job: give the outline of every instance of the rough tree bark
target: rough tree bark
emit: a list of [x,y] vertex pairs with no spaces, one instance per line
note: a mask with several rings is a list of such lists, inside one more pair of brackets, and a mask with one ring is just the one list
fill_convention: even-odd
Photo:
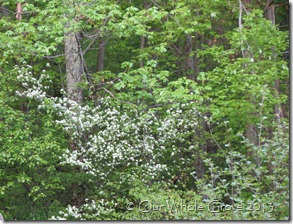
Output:
[[[79,36],[78,34],[71,30],[71,24],[67,23],[65,27],[65,37],[64,41],[65,49],[66,71],[66,75],[67,93],[68,98],[78,103],[78,104],[82,104],[83,100],[83,89],[78,85],[82,82],[83,68],[81,53],[81,47],[78,40]],[[75,206],[79,206],[82,202],[83,198],[80,192],[81,192],[80,186],[76,183],[72,183],[72,202]],[[69,136],[69,147],[72,152],[78,149],[77,143],[72,138],[72,136]],[[81,171],[79,167],[75,168],[75,173],[80,173]]]
[[78,35],[74,32],[70,30],[70,24],[69,22],[66,26],[67,31],[65,33],[65,50],[66,70],[66,74],[67,90],[68,98],[75,101],[80,104],[83,102],[83,91],[81,87],[79,85],[82,81],[82,61],[80,55],[80,47],[81,47],[78,40]]

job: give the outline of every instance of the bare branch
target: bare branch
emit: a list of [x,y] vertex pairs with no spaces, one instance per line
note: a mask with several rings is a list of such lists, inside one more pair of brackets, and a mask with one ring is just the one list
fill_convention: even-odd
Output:
[[[101,29],[99,29],[97,33],[95,35],[92,41],[91,42],[83,52],[83,55],[85,55],[88,50],[89,50],[96,40],[100,37]],[[103,21],[102,27],[106,25],[110,19],[110,17],[106,17],[108,18],[105,18],[104,23]],[[116,3],[117,4],[121,1],[119,0],[117,0]]]
[[111,95],[113,99],[114,98],[116,101],[117,99],[112,92],[111,92],[104,87],[100,88],[102,89]]
[[7,9],[7,8],[0,6],[0,9],[15,15],[21,14],[22,15],[26,15],[31,13],[29,12],[23,12],[19,13],[15,12],[12,11]]
[[239,0],[239,11],[238,24],[240,32],[241,32],[242,28],[242,7],[243,9],[241,0]]
[[[83,52],[83,55],[85,55],[88,50],[89,50],[96,40],[100,37],[101,30],[100,28],[91,42]],[[103,21],[105,22],[101,25],[104,26],[108,23],[109,19],[109,17],[108,17]]]
[[34,52],[25,50],[25,52],[27,52],[35,56],[39,56],[39,57],[48,59],[52,59],[65,56],[67,54],[61,54],[55,55],[49,56],[51,55],[40,56]]

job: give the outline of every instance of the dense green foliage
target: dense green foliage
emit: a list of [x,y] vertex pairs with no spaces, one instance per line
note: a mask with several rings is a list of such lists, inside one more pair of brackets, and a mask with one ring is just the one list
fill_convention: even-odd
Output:
[[[28,1],[0,0],[0,212],[6,220],[102,220],[287,220],[289,216],[289,120],[288,18],[289,4],[276,0],[272,3],[257,1],[151,0],[126,1],[108,0],[34,0]],[[66,91],[68,62],[65,53],[65,43],[69,34],[74,32],[79,52],[82,81],[75,84],[83,89],[83,103],[75,102]],[[22,19],[15,19],[15,10],[17,3],[22,3]]]

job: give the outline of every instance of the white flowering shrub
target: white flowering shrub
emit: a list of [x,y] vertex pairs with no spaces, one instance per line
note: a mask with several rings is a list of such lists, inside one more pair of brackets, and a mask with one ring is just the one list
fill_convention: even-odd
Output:
[[79,208],[75,206],[68,205],[65,212],[61,211],[59,212],[59,216],[54,217],[56,216],[51,217],[51,220],[65,220],[69,219],[82,220],[89,220],[104,219],[114,212],[114,210],[115,204],[112,202],[108,202],[102,199],[98,201],[91,200],[85,199],[85,204],[81,205]]
[[[109,190],[127,193],[123,188],[131,188],[132,177],[136,176],[143,182],[148,184],[165,180],[169,180],[176,175],[183,175],[182,167],[185,167],[184,176],[196,171],[194,165],[199,147],[199,141],[196,137],[196,131],[203,129],[198,127],[201,117],[196,108],[196,103],[174,104],[158,111],[154,110],[150,111],[137,109],[133,110],[122,106],[114,106],[110,98],[104,98],[99,106],[94,108],[87,105],[80,105],[66,97],[50,97],[45,91],[49,88],[42,84],[46,77],[43,73],[38,79],[32,77],[29,65],[21,68],[16,68],[19,73],[18,78],[26,90],[18,94],[38,101],[40,110],[52,111],[57,117],[56,124],[61,125],[75,147],[67,149],[62,156],[60,165],[76,167],[75,171],[86,177],[85,185],[90,186],[95,193],[94,197],[96,201],[108,196]],[[60,213],[60,218],[72,218],[79,219],[84,210],[92,209],[84,202],[77,209],[70,204],[65,213]]]
[[[253,156],[252,158],[232,146],[236,145],[230,137],[241,139],[241,135],[234,136],[231,128],[227,127],[225,133],[227,137],[220,143],[213,139],[220,148],[217,154],[207,156],[206,152],[202,145],[207,143],[204,124],[211,125],[211,121],[197,110],[197,102],[174,104],[157,109],[147,110],[136,107],[130,108],[113,101],[110,97],[102,99],[100,105],[94,108],[88,105],[80,105],[66,97],[51,97],[47,94],[48,88],[42,83],[48,83],[45,73],[34,79],[28,65],[16,69],[19,74],[19,78],[25,90],[18,94],[37,101],[39,110],[55,114],[55,122],[67,134],[69,141],[75,147],[68,147],[60,158],[60,165],[71,172],[76,179],[67,179],[70,184],[65,187],[69,191],[68,196],[74,198],[78,196],[80,200],[73,200],[61,211],[50,219],[65,220],[127,219],[144,218],[150,219],[157,218],[182,218],[231,219],[251,219],[255,217],[262,219],[286,219],[288,214],[282,210],[288,205],[288,132],[286,123],[275,125],[275,131],[270,139],[259,135],[259,145],[252,145],[246,140],[241,143]],[[242,212],[234,211],[232,215],[225,212],[214,214],[208,212],[201,214],[188,214],[166,216],[162,213],[150,214],[142,217],[139,211],[135,210],[133,214],[125,213],[127,201],[138,205],[144,196],[153,200],[164,203],[151,196],[151,191],[177,198],[179,190],[194,189],[194,197],[204,201],[220,200],[220,202],[235,205],[247,205],[255,203],[261,206],[271,206],[270,209],[256,214],[254,210]],[[283,196],[276,197],[279,191]],[[200,171],[203,176],[197,176]],[[148,192],[143,189],[150,188]],[[224,121],[225,126],[228,122]]]

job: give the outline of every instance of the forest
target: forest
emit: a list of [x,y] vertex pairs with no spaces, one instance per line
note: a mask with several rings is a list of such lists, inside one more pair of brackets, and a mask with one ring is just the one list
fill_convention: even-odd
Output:
[[5,220],[282,220],[289,220],[289,101],[290,92],[289,61],[289,1],[280,0],[28,0],[0,0],[0,212]]

